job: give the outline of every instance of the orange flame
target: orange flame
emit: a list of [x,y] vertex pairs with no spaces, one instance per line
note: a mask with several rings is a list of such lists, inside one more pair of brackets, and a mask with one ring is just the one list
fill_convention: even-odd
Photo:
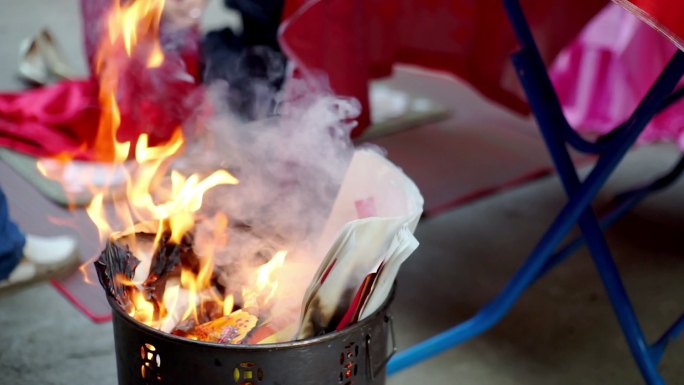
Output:
[[121,163],[128,158],[131,142],[117,142],[117,131],[121,122],[121,117],[118,103],[116,97],[121,74],[125,73],[126,66],[130,65],[130,61],[120,62],[112,59],[120,57],[122,47],[128,58],[140,58],[146,61],[148,68],[157,68],[163,63],[164,55],[159,39],[159,27],[164,6],[164,0],[144,0],[130,1],[123,5],[120,0],[115,0],[111,10],[108,14],[106,36],[100,43],[95,60],[95,66],[99,82],[99,99],[101,110],[100,119],[95,144],[95,152],[100,159]]
[[[135,291],[132,300],[133,306],[129,313],[132,317],[152,327],[168,331],[181,322],[187,320],[193,320],[197,326],[201,323],[200,316],[204,307],[213,304],[225,317],[241,310],[235,310],[235,300],[232,294],[226,295],[224,299],[211,286],[209,270],[205,270],[210,262],[206,262],[197,275],[187,269],[182,269],[180,280],[169,280],[165,289],[162,303],[156,305],[145,298],[141,291]],[[257,276],[252,285],[244,286],[242,294],[243,300],[242,307],[252,313],[258,314],[261,308],[267,308],[278,287],[277,280],[273,280],[273,276],[283,264],[287,251],[278,251],[271,260],[257,269]],[[138,286],[139,284],[124,277],[117,277],[119,283],[125,286]],[[202,260],[211,260],[207,258]]]
[[275,294],[278,287],[278,281],[272,279],[272,275],[280,268],[283,266],[287,252],[285,251],[278,251],[270,261],[257,269],[257,278],[256,282],[257,288],[260,292],[268,291],[263,303],[268,304]]
[[[131,61],[143,59],[149,69],[163,64],[164,56],[159,39],[159,28],[165,0],[134,0],[122,4],[121,0],[116,0],[108,15],[106,37],[100,43],[96,57],[96,69],[99,81],[99,97],[101,112],[95,147],[98,157],[120,165],[128,158],[132,142],[118,142],[117,132],[121,123],[120,109],[116,98],[120,79],[128,69]],[[114,207],[117,227],[129,232],[139,221],[154,220],[170,225],[173,241],[178,242],[194,225],[194,214],[201,208],[203,196],[208,190],[218,185],[237,184],[238,180],[222,169],[201,180],[199,175],[184,176],[176,171],[171,172],[172,192],[166,201],[157,204],[152,193],[161,176],[165,174],[170,161],[185,145],[182,131],[179,126],[167,143],[154,147],[150,146],[147,133],[139,137],[134,150],[135,170],[127,175],[127,201],[123,203],[117,202]],[[101,240],[107,239],[114,230],[112,221],[105,209],[104,200],[106,189],[93,189],[96,193],[87,211],[100,232]],[[120,60],[123,51],[129,60]]]
[[[196,221],[206,192],[218,186],[239,184],[239,180],[225,170],[218,170],[205,177],[195,174],[187,176],[169,169],[173,160],[184,148],[185,140],[180,126],[166,143],[150,147],[148,134],[141,134],[134,145],[130,142],[119,142],[116,136],[121,124],[121,111],[117,99],[120,83],[134,60],[146,64],[148,69],[162,66],[165,56],[159,40],[159,28],[165,0],[115,0],[106,22],[107,31],[98,48],[95,67],[99,84],[99,100],[101,111],[94,149],[99,159],[111,164],[111,177],[99,175],[100,179],[113,180],[114,172],[123,173],[126,197],[108,204],[105,199],[112,193],[111,188],[91,184],[88,188],[94,196],[86,211],[98,230],[103,243],[115,234],[125,234],[131,237],[130,250],[141,261],[132,280],[120,275],[114,279],[118,284],[131,287],[131,308],[127,309],[132,317],[150,326],[167,331],[171,330],[180,322],[191,319],[197,324],[203,321],[207,311],[220,312],[225,316],[236,313],[236,302],[232,294],[218,293],[213,284],[216,251],[227,244],[228,217],[221,213],[202,221],[211,231],[197,232],[194,246],[199,257],[199,267],[195,269],[181,269],[179,277],[171,277],[166,281],[162,300],[155,302],[146,296],[139,278],[146,276],[151,262],[150,251],[137,244],[135,235],[141,225],[150,231],[149,224],[156,226],[155,249],[166,232],[170,233],[168,242],[180,244],[187,233],[197,229]],[[258,311],[260,306],[267,307],[279,287],[274,276],[284,262],[287,251],[278,251],[269,262],[258,268],[253,281],[244,288],[241,307]],[[51,174],[46,164],[39,162],[36,167],[45,175]],[[66,163],[68,157],[60,156],[59,160]],[[163,179],[168,175],[170,182],[168,186]],[[83,175],[85,181],[93,175]],[[166,191],[158,186],[167,186]]]

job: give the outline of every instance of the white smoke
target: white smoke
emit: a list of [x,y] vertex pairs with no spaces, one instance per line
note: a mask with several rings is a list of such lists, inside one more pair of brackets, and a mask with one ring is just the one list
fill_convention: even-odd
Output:
[[228,245],[216,252],[217,264],[224,272],[222,282],[230,291],[239,291],[255,267],[264,263],[278,250],[288,250],[286,266],[280,274],[279,307],[298,307],[311,278],[324,256],[314,255],[314,251],[352,157],[354,149],[349,137],[360,108],[355,100],[323,95],[310,95],[295,102],[281,104],[276,117],[245,123],[222,106],[229,89],[221,85],[213,85],[209,91],[204,115],[195,119],[184,155],[173,166],[186,173],[211,172],[220,168],[226,169],[240,180],[239,185],[217,187],[206,194],[202,210],[206,219],[219,211],[229,216]]

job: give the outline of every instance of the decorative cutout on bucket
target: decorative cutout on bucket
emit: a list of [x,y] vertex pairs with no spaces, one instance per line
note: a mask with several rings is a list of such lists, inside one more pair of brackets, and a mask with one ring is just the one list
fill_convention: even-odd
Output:
[[160,371],[161,363],[161,358],[155,346],[145,342],[140,349],[140,355],[142,360],[141,369],[141,375],[147,384],[157,384],[161,383],[161,375]]
[[234,369],[233,373],[233,377],[236,384],[243,385],[255,385],[261,382],[264,377],[264,373],[262,368],[258,367],[256,363],[252,362],[242,362],[239,366]]
[[357,376],[358,370],[358,366],[356,360],[359,354],[359,346],[353,342],[351,342],[343,348],[345,349],[340,355],[340,360],[341,370],[338,377],[338,383],[346,385],[352,385],[352,377]]

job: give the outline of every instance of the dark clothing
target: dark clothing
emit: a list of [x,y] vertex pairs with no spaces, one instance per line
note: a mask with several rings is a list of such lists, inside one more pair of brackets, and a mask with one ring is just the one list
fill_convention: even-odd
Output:
[[258,0],[225,0],[225,5],[241,13],[243,21],[243,32],[239,36],[229,28],[209,32],[202,41],[203,79],[207,83],[217,80],[225,80],[229,86],[227,102],[232,112],[245,120],[253,120],[263,118],[274,114],[276,107],[276,96],[284,81],[286,65],[286,59],[280,50],[277,39],[277,34],[284,1]]
[[225,5],[241,13],[243,21],[243,32],[242,36],[244,44],[250,46],[257,46],[261,45],[268,46],[274,49],[279,50],[277,38],[277,34],[284,6],[284,0],[224,0]]
[[18,264],[23,254],[23,250],[25,243],[25,238],[15,223],[12,222],[9,216],[9,212],[6,197],[0,188],[0,280],[6,279]]

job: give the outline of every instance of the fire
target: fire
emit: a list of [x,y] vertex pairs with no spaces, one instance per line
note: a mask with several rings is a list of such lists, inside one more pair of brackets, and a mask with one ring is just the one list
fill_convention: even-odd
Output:
[[[165,0],[145,0],[129,1],[124,4],[116,0],[108,16],[106,37],[100,43],[96,57],[96,67],[99,84],[99,96],[101,111],[95,146],[98,156],[115,164],[121,164],[129,158],[132,142],[118,142],[117,133],[121,123],[120,109],[116,98],[120,79],[129,68],[131,62],[142,58],[149,68],[160,67],[165,57],[159,41],[159,27]],[[184,147],[183,131],[179,126],[167,143],[154,147],[149,145],[148,134],[140,135],[134,149],[134,171],[126,174],[127,201],[115,203],[115,216],[119,223],[118,227],[130,232],[138,222],[151,220],[158,221],[158,239],[169,226],[172,234],[171,241],[178,243],[184,235],[194,227],[194,215],[201,208],[203,196],[209,189],[221,185],[237,184],[239,180],[224,170],[218,170],[202,180],[197,174],[186,177],[176,171],[171,171],[171,194],[158,204],[153,193],[161,177],[165,174],[171,161]],[[104,190],[96,192],[87,212],[100,231],[101,240],[106,240],[114,230],[103,203],[106,194]],[[119,60],[123,49],[128,60]]]
[[[116,274],[111,281],[127,293],[128,302],[126,310],[131,317],[154,328],[183,335],[192,339],[216,338],[221,342],[238,343],[257,325],[260,316],[266,317],[278,288],[277,275],[285,260],[287,250],[276,251],[271,260],[240,279],[246,282],[239,292],[231,292],[216,283],[216,254],[230,242],[227,233],[230,218],[222,212],[209,216],[201,211],[206,193],[218,186],[235,185],[240,181],[226,170],[217,170],[207,175],[194,174],[186,175],[172,168],[173,161],[185,148],[183,129],[179,126],[167,142],[152,147],[147,134],[141,134],[135,141],[120,142],[116,137],[122,121],[117,96],[127,72],[136,68],[132,63],[144,63],[148,70],[163,65],[164,54],[159,37],[164,0],[115,0],[105,24],[107,29],[96,54],[96,73],[99,84],[100,119],[94,147],[98,160],[108,165],[97,178],[105,183],[93,183],[93,173],[80,177],[93,197],[86,211],[98,230],[101,242],[110,246],[126,238],[124,247],[141,262],[130,272]],[[37,169],[45,175],[65,182],[54,162],[66,165],[72,158],[68,155],[37,163]],[[116,178],[122,184],[116,188],[125,192],[125,198],[106,202],[113,193],[110,182]],[[230,336],[215,328],[233,328]],[[193,255],[189,263],[187,255]]]
[[[121,76],[133,60],[140,60],[147,63],[147,68],[157,68],[163,63],[164,55],[159,39],[159,28],[164,6],[164,0],[139,0],[129,1],[124,4],[119,0],[115,0],[107,18],[106,36],[100,43],[96,56],[96,70],[99,82],[99,99],[101,110],[100,120],[95,143],[95,151],[100,159],[120,163],[128,158],[131,142],[117,142],[117,131],[121,122],[120,110],[116,97]],[[114,59],[122,56],[122,48],[129,60],[119,61]]]
[[[197,275],[188,269],[183,269],[179,280],[169,280],[164,291],[163,300],[159,303],[150,302],[140,290],[134,290],[131,300],[133,306],[129,311],[129,315],[139,321],[151,326],[168,332],[185,321],[189,321],[196,327],[208,322],[206,316],[209,311],[220,312],[211,318],[217,319],[247,314],[257,317],[263,310],[267,310],[279,284],[272,279],[284,262],[287,252],[282,250],[277,252],[271,260],[258,268],[252,284],[244,287],[241,294],[243,298],[240,308],[236,308],[234,294],[229,294],[224,297],[216,291],[209,279],[210,275],[207,267],[212,262],[212,258],[204,258],[205,267],[201,268]],[[116,278],[121,285],[138,288],[141,284],[120,276]],[[192,339],[193,335],[185,335]]]
[[[141,0],[124,2],[116,0],[108,14],[106,36],[100,43],[96,57],[96,69],[99,82],[99,98],[101,110],[95,146],[98,157],[116,164],[121,164],[128,160],[132,142],[118,142],[117,133],[121,123],[120,109],[117,100],[120,79],[134,60],[143,60],[149,69],[163,64],[164,56],[159,39],[159,29],[165,0]],[[115,204],[115,216],[118,221],[117,227],[130,232],[139,221],[156,220],[159,224],[159,236],[168,225],[172,232],[172,241],[178,242],[194,225],[194,215],[201,207],[203,195],[210,189],[218,185],[237,184],[238,180],[224,170],[219,170],[202,180],[198,174],[186,177],[175,171],[171,172],[172,187],[170,195],[163,202],[157,203],[153,192],[174,156],[182,150],[184,143],[182,128],[178,127],[168,142],[154,147],[150,146],[147,134],[142,134],[138,139],[134,149],[134,170],[126,175],[127,200]],[[104,200],[107,190],[94,188],[94,198],[87,211],[100,232],[101,239],[106,240],[113,231],[113,223],[105,209]],[[123,51],[127,60],[120,60]]]
[[261,292],[268,290],[268,294],[264,300],[264,303],[268,304],[275,294],[278,287],[278,280],[272,280],[272,276],[277,270],[283,266],[287,252],[285,251],[278,251],[269,262],[258,268],[257,273],[257,279],[256,281],[257,289]]

